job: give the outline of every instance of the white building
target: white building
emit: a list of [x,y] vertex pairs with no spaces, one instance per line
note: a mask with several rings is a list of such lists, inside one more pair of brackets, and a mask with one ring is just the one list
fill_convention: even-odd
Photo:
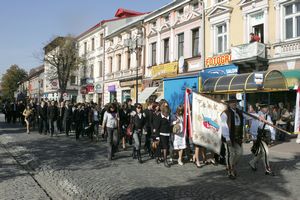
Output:
[[87,61],[86,65],[81,67],[79,71],[79,76],[80,84],[81,88],[78,95],[78,102],[92,101],[101,104],[103,103],[106,90],[105,90],[103,82],[104,80],[104,76],[107,66],[108,66],[105,59],[105,51],[107,48],[107,44],[104,39],[105,37],[126,24],[134,20],[138,16],[142,14],[142,13],[137,12],[120,8],[116,11],[115,18],[107,20],[104,20],[97,24],[93,27],[78,36],[77,38],[79,50],[79,54],[81,57],[85,57]]

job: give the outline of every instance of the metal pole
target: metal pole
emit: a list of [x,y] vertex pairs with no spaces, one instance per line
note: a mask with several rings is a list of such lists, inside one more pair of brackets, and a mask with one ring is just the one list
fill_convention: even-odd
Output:
[[136,53],[137,51],[136,56],[136,63],[137,61],[136,66],[137,66],[136,71],[136,103],[138,103],[138,66],[139,62],[138,64],[139,56],[139,48],[137,48],[137,49]]

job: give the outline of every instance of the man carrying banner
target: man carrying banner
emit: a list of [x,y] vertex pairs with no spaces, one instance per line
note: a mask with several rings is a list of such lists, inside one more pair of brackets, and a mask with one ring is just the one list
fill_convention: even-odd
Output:
[[231,179],[235,179],[237,175],[236,170],[236,166],[243,152],[242,144],[243,136],[243,114],[237,109],[237,104],[240,100],[237,100],[235,96],[230,96],[229,100],[225,102],[228,104],[228,108],[221,114],[221,121],[222,119],[221,126],[222,138],[225,146],[226,152],[226,162],[228,173],[228,177]]
[[251,134],[254,140],[253,142],[253,146],[251,150],[254,155],[254,157],[249,163],[250,166],[253,171],[257,171],[257,162],[262,158],[263,162],[265,169],[265,175],[269,175],[274,176],[274,174],[271,170],[269,163],[269,155],[268,144],[270,144],[272,135],[275,135],[275,131],[273,127],[266,125],[265,121],[272,123],[271,117],[268,113],[268,104],[259,104],[260,110],[258,113],[258,115],[261,121],[253,119],[252,124],[256,129],[256,130],[252,129]]

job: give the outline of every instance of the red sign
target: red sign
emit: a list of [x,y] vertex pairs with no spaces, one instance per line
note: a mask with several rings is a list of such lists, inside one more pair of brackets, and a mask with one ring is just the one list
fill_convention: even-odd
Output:
[[229,64],[231,61],[231,55],[227,54],[223,55],[221,55],[207,58],[205,62],[205,65],[208,66],[219,66]]
[[94,93],[94,85],[87,85],[86,87],[87,93]]

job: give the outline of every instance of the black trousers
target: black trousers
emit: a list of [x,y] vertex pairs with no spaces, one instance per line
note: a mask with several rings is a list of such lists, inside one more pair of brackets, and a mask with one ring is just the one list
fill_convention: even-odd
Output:
[[147,150],[149,154],[151,151],[151,135],[152,135],[151,131],[151,127],[146,127],[147,134],[145,136],[145,147]]

